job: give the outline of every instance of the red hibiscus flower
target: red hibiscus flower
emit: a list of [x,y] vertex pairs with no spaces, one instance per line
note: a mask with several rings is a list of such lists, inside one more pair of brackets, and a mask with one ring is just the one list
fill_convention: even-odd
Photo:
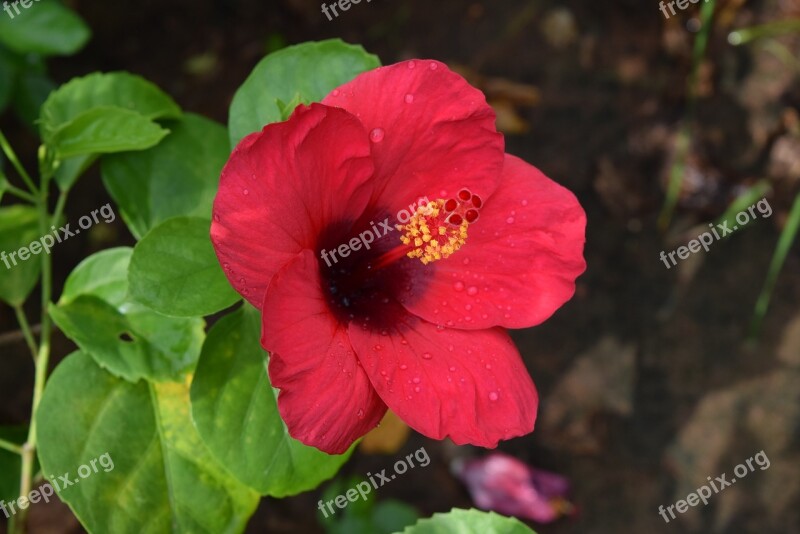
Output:
[[583,252],[585,215],[574,195],[516,157],[504,154],[504,139],[495,129],[495,116],[482,94],[440,62],[416,60],[368,71],[330,93],[322,103],[298,107],[287,122],[272,124],[242,140],[223,169],[210,236],[231,285],[263,313],[262,346],[271,353],[269,372],[273,386],[279,389],[278,407],[292,437],[329,453],[341,453],[380,422],[388,406],[410,426],[426,436],[487,447],[533,431],[538,401],[537,391],[505,328],[524,328],[543,322],[574,294],[574,281],[585,269]]

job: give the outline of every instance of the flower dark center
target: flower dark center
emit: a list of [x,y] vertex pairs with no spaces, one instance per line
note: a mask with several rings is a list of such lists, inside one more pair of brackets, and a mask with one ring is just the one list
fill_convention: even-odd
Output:
[[[466,243],[468,226],[478,220],[482,199],[463,188],[456,197],[447,200],[440,199],[418,206],[410,218],[406,212],[406,223],[392,226],[381,223],[383,235],[357,250],[345,247],[346,256],[340,253],[336,261],[320,261],[320,269],[330,308],[344,323],[352,320],[367,321],[373,320],[376,326],[386,326],[377,323],[391,320],[376,311],[392,300],[394,296],[400,294],[402,288],[408,288],[413,271],[405,258],[415,258],[425,265],[448,257],[455,253]],[[322,251],[341,248],[334,243],[349,243],[339,232],[331,232],[330,239],[321,240]],[[396,230],[402,232],[399,238],[402,244],[395,246],[396,241],[387,235]],[[364,224],[364,229],[377,226]],[[366,231],[352,235],[367,235]],[[338,234],[338,240],[332,237]]]

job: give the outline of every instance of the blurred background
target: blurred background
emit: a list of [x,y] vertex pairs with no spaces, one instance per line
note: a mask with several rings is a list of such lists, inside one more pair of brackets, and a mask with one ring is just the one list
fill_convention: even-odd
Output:
[[[77,56],[48,60],[49,76],[58,84],[93,71],[129,70],[158,84],[185,109],[225,123],[233,94],[264,54],[299,42],[335,37],[363,45],[387,64],[410,58],[434,58],[445,62],[485,92],[506,137],[507,151],[521,157],[576,193],[587,213],[587,272],[579,279],[576,296],[544,325],[513,333],[542,397],[536,432],[501,445],[500,450],[535,468],[560,474],[571,482],[567,501],[552,501],[560,519],[547,524],[528,523],[541,534],[641,532],[800,533],[800,248],[794,240],[800,216],[800,0],[727,0],[693,4],[666,17],[655,0],[568,1],[520,0],[366,0],[328,21],[318,0],[247,0],[99,1],[67,1],[92,27],[93,39]],[[424,446],[432,458],[429,467],[413,469],[378,492],[379,501],[400,500],[423,516],[473,504],[468,490],[451,471],[459,459],[484,457],[488,452],[428,440],[388,421],[346,465],[335,485],[393,466],[395,461]],[[0,308],[0,425],[23,424],[28,416],[33,369],[10,309]],[[248,532],[326,532],[315,513],[327,484],[317,491],[284,500],[265,499]],[[658,256],[683,245],[721,219],[766,197],[774,212],[668,269]],[[120,220],[73,238],[55,251],[56,296],[72,267],[96,250],[135,243]],[[771,464],[667,524],[657,512],[763,450]],[[31,517],[33,533],[70,533],[83,531],[64,505],[35,506]],[[109,201],[95,168],[71,194],[69,221]],[[31,129],[9,112],[0,119],[0,127],[33,169],[38,141]],[[73,348],[57,334],[55,355],[63,357]],[[770,306],[764,298],[774,283]]]

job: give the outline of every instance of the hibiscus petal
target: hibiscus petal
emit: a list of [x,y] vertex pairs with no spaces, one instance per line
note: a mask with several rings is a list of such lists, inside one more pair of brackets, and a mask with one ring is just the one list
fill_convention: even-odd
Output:
[[392,209],[392,216],[422,195],[432,199],[453,197],[464,186],[486,199],[497,187],[503,164],[504,139],[495,129],[495,114],[480,91],[469,85],[465,79],[440,62],[415,60],[367,71],[330,93],[323,102],[328,105],[338,106],[357,116],[371,136],[373,157],[376,165],[376,184],[373,205]]
[[452,469],[455,473],[468,487],[474,502],[482,509],[495,511],[505,515],[511,515],[528,519],[541,523],[550,523],[565,515],[573,514],[575,509],[566,499],[569,489],[569,481],[560,475],[529,466],[516,458],[500,453],[493,453],[481,459],[459,459],[453,462]]
[[311,250],[305,250],[278,272],[271,284],[264,302],[262,346],[271,353],[269,372],[273,386],[280,389],[277,406],[293,438],[330,454],[343,454],[355,441],[377,426],[387,409],[377,394],[357,358],[348,338],[347,326],[339,324],[330,314],[322,291],[317,260]]
[[320,237],[331,224],[346,225],[362,213],[372,192],[369,180],[373,171],[367,134],[357,119],[342,110],[313,103],[310,107],[300,106],[287,122],[268,125],[263,131],[246,137],[237,147],[222,172],[219,191],[215,200],[211,236],[218,257],[232,285],[254,306],[261,308],[268,284],[277,271],[304,248],[316,248]]
[[516,348],[506,332],[501,329],[478,331],[443,329],[402,311],[399,305],[390,301],[381,312],[381,317],[394,317],[394,322],[376,330],[367,324],[350,323],[349,336],[358,357],[379,395],[392,411],[418,432],[436,439],[450,438],[457,444],[470,444],[493,448],[499,441],[530,433],[534,427],[538,402],[537,392]]
[[425,266],[418,262],[408,261],[403,266],[410,271],[410,282],[399,288],[398,298],[411,313],[432,322],[462,329],[481,329],[489,327],[524,328],[542,323],[574,295],[576,278],[585,271],[586,265],[583,255],[585,237],[586,215],[574,195],[519,158],[507,154],[501,186],[485,203],[478,221],[469,227],[467,243],[449,258]]

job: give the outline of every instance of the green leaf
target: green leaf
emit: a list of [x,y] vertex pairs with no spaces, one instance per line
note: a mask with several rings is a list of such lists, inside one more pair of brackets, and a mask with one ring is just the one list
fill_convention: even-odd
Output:
[[197,317],[210,315],[229,307],[240,299],[227,280],[218,261],[210,240],[210,220],[194,217],[177,217],[166,221],[153,229],[136,245],[129,270],[130,292],[136,300],[163,314],[180,317]]
[[181,120],[167,123],[172,132],[163,142],[150,149],[142,152],[118,154],[104,157],[102,161],[102,175],[105,186],[119,207],[123,218],[134,236],[139,239],[154,227],[170,218],[178,216],[198,216],[210,219],[212,203],[217,191],[221,171],[230,153],[226,129],[217,123],[193,114],[185,114]]
[[98,107],[83,113],[57,131],[48,142],[54,149],[61,159],[92,154],[98,154],[141,150],[153,147],[170,132],[135,111],[111,107]]
[[402,534],[529,534],[535,532],[518,520],[500,515],[493,512],[484,512],[473,509],[468,510],[454,509],[447,513],[439,513],[428,519],[421,520],[415,526],[407,527]]
[[[419,517],[414,508],[401,502],[389,500],[379,503],[365,515],[354,514],[350,512],[354,502],[343,511],[343,516],[330,523],[325,523],[325,529],[328,534],[392,534],[416,523]],[[337,493],[332,497],[334,498],[342,493]]]
[[418,521],[419,515],[414,508],[400,501],[389,500],[378,503],[373,512],[372,519],[374,526],[373,532],[376,534],[390,534],[401,530],[413,524]]
[[36,1],[28,0],[29,5],[26,9],[23,2],[3,2],[4,13],[0,17],[0,41],[9,48],[21,54],[32,53],[47,55],[70,55],[80,50],[90,38],[91,34],[89,27],[77,14],[55,1],[50,0]]
[[280,121],[288,120],[298,105],[309,103],[303,101],[298,92],[292,99],[292,100],[286,103],[279,99],[276,100],[277,105],[279,110],[280,117]]
[[[0,448],[0,502],[9,502],[18,498],[20,486],[21,466],[21,457],[18,455]],[[25,427],[0,427],[0,439],[16,444],[20,445],[27,440],[28,429]]]
[[68,277],[63,293],[57,305],[50,308],[52,318],[62,331],[101,366],[117,376],[133,382],[143,378],[156,381],[180,380],[196,365],[204,337],[204,321],[200,319],[183,319],[164,316],[132,300],[128,294],[127,274],[133,250],[129,248],[115,248],[96,253],[80,264]]
[[222,319],[212,328],[204,345],[191,390],[193,417],[202,438],[216,457],[238,478],[264,495],[283,497],[312,489],[333,476],[351,455],[331,456],[291,438],[280,416],[266,370],[266,354],[260,345],[261,323],[259,313],[249,305]]
[[59,301],[59,305],[68,303],[83,295],[96,296],[117,307],[122,307],[126,302],[128,285],[127,280],[127,273],[133,249],[128,247],[111,248],[94,254],[82,262],[71,272],[66,281]]
[[[318,509],[317,515],[325,530],[329,534],[392,534],[416,523],[420,516],[413,507],[396,500],[383,500],[376,503],[376,493],[369,493],[366,500],[360,498],[351,503],[343,510],[335,514],[323,513]],[[322,500],[326,503],[336,499],[339,495],[343,495],[349,490],[355,487],[364,480],[356,477],[338,478],[328,485],[322,496]]]
[[0,299],[13,306],[22,305],[31,291],[37,284],[41,267],[41,261],[39,257],[31,254],[25,261],[21,259],[18,252],[22,247],[27,247],[35,240],[39,239],[38,213],[35,208],[24,206],[12,206],[0,208]]
[[150,120],[156,119],[179,118],[181,114],[180,108],[170,97],[153,84],[138,76],[125,72],[112,73],[94,73],[80,78],[76,78],[62,86],[49,97],[42,108],[40,117],[42,138],[46,139],[60,128],[87,111],[100,107],[115,107],[137,112]]
[[241,533],[259,501],[257,494],[237,481],[210,455],[197,434],[190,420],[188,386],[182,383],[152,384],[144,381],[134,384],[119,379],[101,369],[86,354],[76,353],[67,358],[56,370],[47,385],[37,416],[39,452],[44,474],[50,479],[67,472],[73,480],[80,467],[108,454],[105,466],[113,465],[113,469],[102,468],[76,484],[59,490],[59,497],[66,502],[89,532],[98,534],[223,533]]
[[[120,108],[135,112],[150,120],[177,118],[181,117],[181,110],[175,102],[155,85],[140,77],[126,72],[115,72],[111,73],[94,73],[84,77],[74,79],[53,92],[41,108],[40,121],[40,131],[42,139],[49,143],[58,131],[83,114],[96,108],[107,107]],[[63,161],[56,172],[55,180],[63,191],[69,189],[77,178],[94,160],[90,155]]]
[[325,41],[305,43],[280,50],[262,59],[235,95],[230,109],[229,124],[231,145],[235,146],[246,135],[261,130],[265,125],[283,120],[286,104],[282,106],[278,102],[311,102],[320,101],[333,89],[351,80],[362,72],[379,67],[380,62],[377,56],[369,54],[360,46],[346,44],[337,38]]

